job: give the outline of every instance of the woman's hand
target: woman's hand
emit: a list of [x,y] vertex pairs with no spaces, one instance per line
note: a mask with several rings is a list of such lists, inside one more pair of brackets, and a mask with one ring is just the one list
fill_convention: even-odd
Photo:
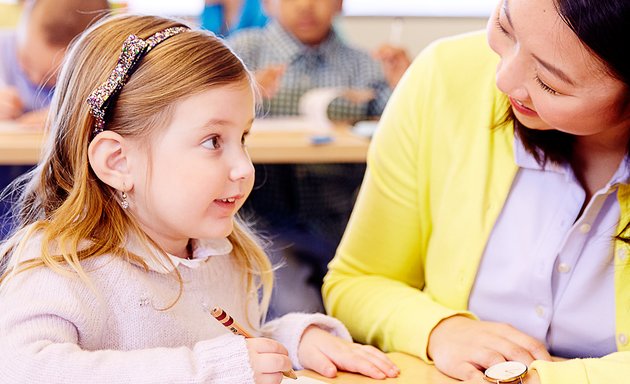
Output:
[[[538,375],[536,371],[530,371],[523,380],[523,384],[540,384],[540,380]],[[483,373],[479,371],[479,375],[475,374],[473,378],[461,382],[461,384],[488,384],[488,381],[483,378]]]
[[543,343],[507,324],[479,321],[460,316],[454,316],[444,320],[437,325],[432,332],[429,339],[428,350],[429,357],[434,361],[435,365],[443,374],[462,380],[476,380],[483,377],[481,372],[490,366],[498,363],[510,360],[521,362],[529,366],[533,360],[544,360],[551,361],[551,357]]
[[400,371],[387,357],[384,353],[374,347],[345,341],[315,326],[309,326],[303,333],[298,350],[298,358],[303,366],[327,377],[335,377],[338,369],[362,374],[375,379],[384,379],[388,377],[397,377]]
[[254,380],[256,384],[279,384],[282,380],[282,372],[290,370],[292,366],[291,362],[288,356],[288,352],[283,345],[273,340],[265,338],[246,338],[246,343],[252,368],[254,372]]

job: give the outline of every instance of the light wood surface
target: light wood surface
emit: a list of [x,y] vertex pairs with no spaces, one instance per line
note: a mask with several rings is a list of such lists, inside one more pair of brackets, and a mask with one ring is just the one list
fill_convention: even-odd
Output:
[[[247,139],[248,150],[254,163],[356,163],[365,162],[369,139],[353,134],[348,125],[337,125],[327,130],[320,127],[313,127],[302,121],[285,119],[257,120]],[[21,128],[9,123],[0,122],[0,165],[33,164],[37,163],[41,155],[41,149],[44,138],[41,130],[29,128]],[[328,143],[320,144],[313,143],[322,137],[331,139]]]
[[399,377],[393,379],[379,380],[372,379],[359,375],[344,372],[340,372],[336,378],[332,379],[327,378],[310,371],[299,371],[297,376],[304,376],[317,379],[325,383],[338,384],[376,384],[378,383],[389,384],[452,384],[459,383],[459,381],[448,377],[439,372],[434,366],[427,364],[418,358],[402,353],[389,353],[388,356],[401,370]]

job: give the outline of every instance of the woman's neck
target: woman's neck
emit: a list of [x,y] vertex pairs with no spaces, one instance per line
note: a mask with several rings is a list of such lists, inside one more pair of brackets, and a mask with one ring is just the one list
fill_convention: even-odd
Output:
[[583,136],[577,136],[574,143],[573,154],[571,164],[575,174],[587,193],[588,201],[596,191],[604,187],[610,180],[615,173],[628,151],[628,143],[630,139],[630,129],[623,130],[625,131],[610,130],[597,135]]

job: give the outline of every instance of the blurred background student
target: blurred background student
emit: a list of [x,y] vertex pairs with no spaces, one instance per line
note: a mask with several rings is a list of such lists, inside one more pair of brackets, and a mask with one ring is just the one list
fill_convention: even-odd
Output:
[[[333,120],[352,122],[360,120],[378,118],[398,80],[409,64],[408,56],[400,49],[389,47],[379,50],[378,55],[383,64],[366,52],[353,48],[343,41],[333,27],[334,18],[341,12],[342,0],[263,0],[263,6],[271,21],[262,29],[240,31],[228,37],[228,43],[254,73],[264,97],[264,117],[298,115],[299,98],[308,90],[325,87],[338,87],[369,92],[371,98],[363,102],[354,102],[344,98],[337,98],[328,106],[328,117]],[[291,165],[257,165],[257,184],[245,208],[257,223],[257,229],[268,235],[273,244],[274,262],[285,261],[288,265],[277,272],[278,292],[292,293],[285,297],[272,299],[271,315],[279,315],[292,311],[319,311],[323,309],[319,291],[327,263],[332,259],[352,209],[355,193],[362,180],[365,164],[325,164]]]
[[[0,30],[0,120],[10,120],[24,126],[43,127],[56,79],[58,68],[71,41],[96,19],[104,14],[109,8],[108,0],[37,0],[23,2],[23,8],[17,28]],[[28,170],[29,166],[0,166],[0,190],[4,189],[12,180]],[[0,203],[0,239],[10,225],[4,222],[5,211],[9,208],[9,203],[3,199]]]
[[104,0],[38,0],[25,2],[20,22],[16,30],[0,30],[0,119],[15,119],[22,122],[35,123],[43,123],[56,79],[57,69],[70,42],[90,24],[104,10],[108,10],[108,2]]
[[263,10],[260,0],[205,0],[204,8],[200,17],[200,24],[202,28],[209,30],[220,36],[227,36],[234,31],[245,28],[262,27],[267,24],[268,19]]

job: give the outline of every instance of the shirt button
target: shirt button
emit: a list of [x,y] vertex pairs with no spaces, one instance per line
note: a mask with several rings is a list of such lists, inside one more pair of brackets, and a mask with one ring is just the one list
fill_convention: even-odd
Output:
[[588,233],[591,229],[591,225],[586,223],[584,224],[582,224],[579,228],[580,232],[584,234]]
[[624,346],[628,344],[628,337],[625,333],[621,333],[619,334],[618,335],[618,341],[621,345],[625,345]]
[[570,271],[571,270],[571,266],[565,263],[560,263],[557,268],[557,271],[561,273],[566,273]]
[[619,248],[618,250],[617,248],[616,254],[619,260],[619,261],[624,262],[626,261],[628,257],[628,253],[626,249],[624,248]]
[[539,317],[543,317],[545,312],[543,307],[539,305],[535,307],[535,311],[536,313]]

